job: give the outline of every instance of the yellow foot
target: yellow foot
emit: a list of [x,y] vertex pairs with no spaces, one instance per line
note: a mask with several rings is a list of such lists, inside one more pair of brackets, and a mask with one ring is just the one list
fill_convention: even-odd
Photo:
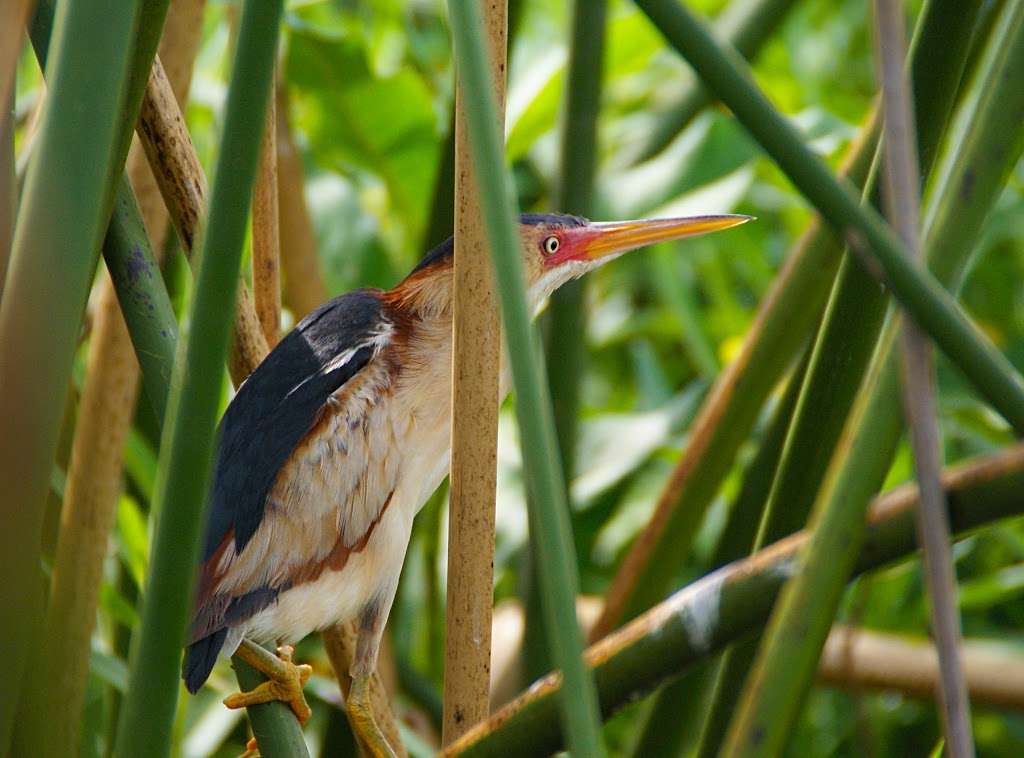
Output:
[[353,730],[373,758],[396,758],[396,754],[387,741],[385,736],[377,724],[373,716],[370,694],[370,676],[354,678],[346,703],[346,707]]
[[304,697],[303,688],[312,673],[311,665],[295,665],[292,660],[293,650],[292,646],[280,646],[276,657],[261,647],[244,639],[236,654],[248,663],[269,677],[269,681],[263,682],[252,690],[231,695],[223,701],[226,706],[233,709],[275,701],[281,701],[288,704],[302,725],[311,717],[311,710]]

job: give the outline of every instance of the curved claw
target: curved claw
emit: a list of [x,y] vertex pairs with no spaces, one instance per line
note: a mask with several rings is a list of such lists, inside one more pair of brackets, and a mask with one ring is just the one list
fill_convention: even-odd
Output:
[[304,696],[303,689],[312,672],[312,667],[306,664],[297,665],[292,662],[293,650],[292,646],[280,646],[278,650],[278,659],[271,663],[258,655],[242,654],[243,648],[239,647],[239,653],[247,662],[269,677],[268,681],[262,683],[250,691],[236,693],[224,699],[224,705],[233,709],[275,701],[281,701],[287,703],[302,725],[310,718],[312,712]]

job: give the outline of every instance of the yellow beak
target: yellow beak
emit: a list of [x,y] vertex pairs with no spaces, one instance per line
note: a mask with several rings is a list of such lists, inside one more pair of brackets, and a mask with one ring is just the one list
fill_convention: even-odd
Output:
[[680,239],[722,230],[737,226],[752,220],[751,216],[735,214],[726,214],[664,219],[651,219],[611,222],[597,222],[589,224],[582,232],[580,243],[581,258],[596,260],[660,242]]

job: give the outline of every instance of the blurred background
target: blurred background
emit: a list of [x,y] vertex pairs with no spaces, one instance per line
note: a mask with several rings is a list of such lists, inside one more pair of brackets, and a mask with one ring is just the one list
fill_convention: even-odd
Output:
[[[735,355],[787,252],[813,216],[807,204],[726,111],[711,106],[662,144],[651,143],[692,74],[632,2],[610,0],[598,131],[595,218],[612,219],[710,212],[749,213],[758,220],[724,234],[659,247],[621,260],[588,277],[578,446],[571,482],[572,519],[584,595],[604,594],[622,556],[653,511],[655,501],[687,442],[688,426],[715,377]],[[292,325],[319,293],[331,296],[359,286],[391,287],[431,246],[450,234],[451,210],[443,190],[453,103],[453,71],[445,4],[439,0],[304,0],[288,2],[279,53],[278,152],[294,148],[299,174],[280,173],[282,212],[309,213],[321,283],[285,281],[285,326]],[[865,0],[796,1],[753,61],[757,82],[834,168],[869,113],[876,92],[869,9]],[[103,755],[118,711],[138,589],[145,574],[159,432],[146,403],[140,403],[124,456],[126,472],[93,641],[88,701],[83,723],[83,755]],[[569,4],[556,0],[511,0],[506,148],[522,211],[555,211],[569,31]],[[443,651],[446,524],[444,487],[418,517],[391,623],[385,668],[410,752],[429,755],[437,740]],[[934,703],[903,694],[817,687],[788,749],[791,756],[922,755],[933,749],[940,730]],[[516,425],[509,400],[501,417],[495,599],[495,671],[508,698],[546,669],[544,650],[521,649],[524,597],[530,597],[526,517]],[[1019,368],[1024,364],[1024,166],[1019,164],[987,223],[966,278],[963,299],[967,311]],[[995,640],[1024,654],[1024,526],[1018,521],[985,530],[955,546],[965,636]],[[233,1],[208,0],[185,114],[206,172],[213,170],[238,10]],[[924,637],[929,625],[919,562],[905,562],[857,581],[847,593],[840,620],[882,631]],[[174,753],[181,756],[238,755],[247,739],[244,713],[226,710],[219,701],[237,686],[224,662],[198,697],[180,698]],[[1014,436],[939,355],[940,420],[947,463],[1006,446]],[[335,755],[351,739],[318,637],[302,643],[296,657],[313,663],[311,746],[322,755]],[[774,403],[769,403],[755,436],[745,445],[707,515],[675,587],[706,573],[716,540]],[[974,727],[980,755],[1021,755],[1024,719],[1020,710],[975,706]],[[18,68],[16,152],[24,157],[42,87],[36,60],[26,51]],[[603,729],[612,755],[630,755],[650,703],[641,701],[622,710]],[[173,233],[166,236],[165,274],[178,312],[190,297],[188,269]],[[888,476],[890,486],[912,477],[911,459],[904,443]],[[62,484],[54,483],[47,534],[52,556]],[[717,0],[690,0],[689,7],[714,18],[726,4]],[[89,335],[81,342],[74,383],[83,384]],[[282,234],[283,255],[302,239]],[[554,361],[548,370],[555,384],[564,368]],[[65,423],[65,464],[73,425]]]

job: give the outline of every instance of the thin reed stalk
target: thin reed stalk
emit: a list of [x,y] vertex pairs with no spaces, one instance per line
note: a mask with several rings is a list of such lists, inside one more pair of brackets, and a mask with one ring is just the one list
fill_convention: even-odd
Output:
[[530,325],[510,181],[503,163],[496,107],[491,94],[488,58],[482,35],[482,27],[475,0],[453,0],[449,5],[456,55],[464,89],[476,95],[465,101],[467,125],[474,156],[479,193],[493,260],[517,402],[516,406],[529,491],[530,536],[542,586],[546,626],[552,642],[553,658],[563,671],[566,691],[560,702],[569,745],[575,754],[598,757],[604,754],[599,732],[596,695],[593,683],[581,660],[582,639],[574,611],[579,580],[555,438],[549,399],[545,396],[542,364],[538,360],[536,336]]
[[[953,758],[973,758],[975,753],[970,718],[970,707],[961,651],[962,644],[955,575],[943,492],[940,481],[941,465],[941,441],[938,427],[934,357],[928,338],[909,318],[903,320],[900,357],[902,397],[921,499],[917,511],[917,536],[921,547],[940,668],[938,692],[947,749]],[[920,184],[914,117],[910,103],[910,86],[903,68],[905,33],[902,6],[890,0],[875,0],[875,40],[878,72],[883,98],[886,182],[882,185],[887,217],[904,242],[909,255],[921,260],[920,219]]]
[[[604,42],[607,5],[605,0],[578,0],[573,5],[572,35],[564,100],[564,120],[561,138],[561,154],[555,208],[562,212],[588,217],[593,214],[594,178],[596,169],[598,117],[600,108]],[[580,278],[564,285],[551,297],[546,350],[547,363],[550,367],[549,386],[563,469],[571,477],[575,467],[576,422],[579,403],[579,385],[586,356],[584,348],[584,305],[585,279]]]
[[[598,116],[600,107],[607,6],[605,0],[578,0],[573,4],[572,33],[565,90],[560,163],[555,207],[558,211],[589,217],[593,214],[594,178],[596,169]],[[570,480],[575,470],[576,427],[579,408],[579,388],[586,361],[585,338],[585,290],[587,279],[582,278],[565,284],[550,297],[545,345],[546,363],[549,368],[548,387],[550,392],[559,451],[563,469]],[[547,670],[550,664],[543,624],[533,611],[540,611],[539,597],[529,597],[524,604],[528,617],[524,653],[527,657],[527,671],[538,673]],[[528,592],[535,595],[539,588],[537,581],[527,578],[524,582]]]
[[106,275],[102,280],[90,342],[86,382],[79,405],[73,448],[67,479],[43,641],[42,670],[36,674],[44,683],[27,712],[46,716],[24,732],[26,739],[36,741],[28,744],[26,754],[41,756],[64,756],[76,754],[90,660],[89,652],[107,549],[122,485],[122,460],[124,445],[133,416],[138,386],[137,364],[114,288]]
[[[207,182],[175,96],[162,66],[158,63],[153,66],[147,83],[138,125],[138,132],[171,218],[191,262],[198,231],[204,214]],[[255,309],[252,294],[243,281],[238,287],[235,303],[235,317],[229,367],[231,378],[237,387],[269,351]]]
[[[455,184],[451,447],[444,693],[443,743],[453,741],[470,726],[486,716],[490,678],[497,446],[501,335],[485,224],[479,194],[476,162],[467,129],[466,112],[477,93],[467,88],[466,71],[459,65],[455,115]],[[488,81],[494,104],[494,125],[504,132],[504,114],[507,25],[507,2],[480,2],[490,70]]]
[[276,108],[276,97],[271,97],[268,103],[266,121],[264,128],[258,172],[253,198],[252,219],[252,270],[254,305],[268,349],[273,349],[280,337],[281,303],[278,180],[276,136],[277,129]]
[[190,330],[175,366],[154,512],[158,519],[146,585],[141,625],[131,658],[131,676],[115,750],[124,756],[166,752],[177,694],[180,656],[191,606],[191,587],[198,558],[200,532],[212,458],[220,384],[210,378],[220,376],[228,345],[239,266],[267,101],[271,93],[273,67],[282,3],[251,0],[245,4],[227,104],[221,146],[190,319]]
[[7,99],[0,101],[0,177],[0,299],[2,299],[12,244],[18,199],[18,193],[14,144],[15,120],[13,93],[9,93]]
[[317,242],[306,202],[302,160],[293,136],[289,120],[287,93],[283,85],[278,84],[276,99],[276,136],[280,247],[284,289],[283,300],[298,321],[328,299],[328,294],[317,258]]
[[[127,86],[133,62],[133,40],[141,3],[85,0],[59,7],[52,59],[47,69],[51,85],[30,162],[16,228],[0,316],[0,406],[6,430],[0,437],[0,480],[6,484],[3,520],[6,537],[0,545],[0,569],[6,580],[0,620],[0,648],[11,658],[5,688],[12,696],[0,698],[0,751],[7,752],[24,671],[36,648],[42,609],[42,580],[39,561],[44,509],[61,417],[85,302],[114,194],[107,178],[119,172],[125,156],[118,143],[120,121],[131,113]],[[110,16],[109,24],[95,25],[94,18]]]
[[17,190],[14,148],[15,118],[15,97],[14,86],[17,70],[17,59],[22,46],[21,42],[26,20],[31,6],[30,0],[13,0],[0,9],[0,298],[2,298],[12,241],[17,203]]

